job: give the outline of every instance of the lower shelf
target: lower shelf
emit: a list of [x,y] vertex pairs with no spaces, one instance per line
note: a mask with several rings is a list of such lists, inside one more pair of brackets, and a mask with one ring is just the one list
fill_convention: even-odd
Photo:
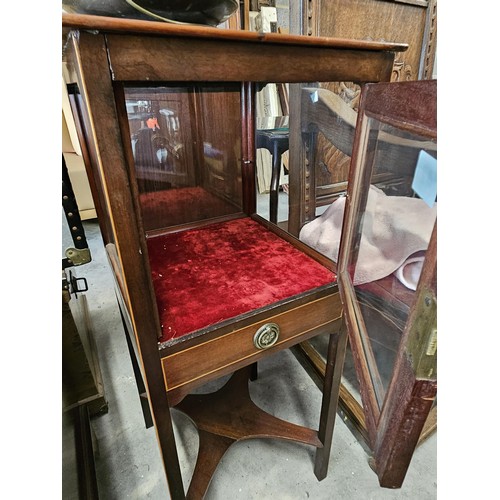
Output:
[[236,372],[223,387],[214,393],[201,395],[191,395],[185,398],[176,408],[189,416],[198,429],[200,445],[196,464],[186,497],[189,500],[202,499],[208,488],[213,475],[220,461],[227,450],[232,444],[242,440],[257,438],[283,439],[310,445],[320,449],[323,445],[319,439],[317,431],[282,420],[273,416],[259,408],[251,399],[248,386],[250,374],[250,366]]

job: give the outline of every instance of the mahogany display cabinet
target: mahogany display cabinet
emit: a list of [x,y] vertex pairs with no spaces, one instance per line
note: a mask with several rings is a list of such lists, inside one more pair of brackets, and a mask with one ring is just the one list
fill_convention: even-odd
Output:
[[[117,294],[147,421],[155,426],[171,498],[203,498],[219,459],[233,442],[254,437],[266,437],[293,440],[317,447],[315,469],[318,480],[326,477],[346,340],[335,263],[288,233],[285,229],[256,214],[255,140],[255,91],[267,82],[300,83],[307,81],[389,81],[396,52],[407,48],[398,44],[258,33],[92,16],[63,14],[63,29],[67,37],[63,51],[68,83],[74,85],[71,99],[83,147],[102,234],[116,282]],[[259,409],[248,396],[248,383],[259,360],[321,334],[330,335],[327,370],[318,430],[282,421]],[[196,425],[201,439],[198,459],[188,491],[184,491],[171,419],[173,406],[188,415]],[[215,394],[192,394],[209,381],[232,374],[227,384]]]

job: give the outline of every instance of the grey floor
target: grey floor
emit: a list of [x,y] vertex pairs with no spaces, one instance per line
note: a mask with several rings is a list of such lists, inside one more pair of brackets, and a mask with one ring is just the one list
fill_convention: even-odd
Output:
[[[77,269],[77,275],[87,278],[89,289],[86,293],[109,412],[92,418],[91,423],[95,453],[97,479],[100,498],[107,500],[138,499],[168,499],[169,495],[154,428],[145,427],[113,287],[113,279],[106,259],[97,220],[83,222],[93,260]],[[253,440],[240,442],[232,446],[223,458],[213,478],[206,496],[207,500],[246,499],[361,499],[404,499],[429,500],[437,498],[436,433],[418,447],[414,455],[402,488],[395,490],[381,488],[368,463],[369,455],[366,448],[341,417],[337,416],[328,477],[319,483],[313,472],[314,450],[310,446],[273,440]],[[317,428],[322,393],[290,351],[284,351],[259,363],[259,379],[250,385],[251,396],[257,404],[277,416],[299,424]],[[197,453],[198,440],[195,428],[188,418],[174,410],[174,427],[185,489],[189,484]],[[63,449],[63,499],[77,498],[72,486],[71,454]],[[210,392],[224,383],[224,378],[199,392]]]

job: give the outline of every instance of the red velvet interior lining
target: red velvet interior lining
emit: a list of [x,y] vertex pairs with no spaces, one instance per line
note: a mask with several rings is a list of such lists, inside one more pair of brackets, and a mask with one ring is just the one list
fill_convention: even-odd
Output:
[[144,228],[147,231],[206,219],[236,213],[241,210],[199,186],[191,187],[168,189],[153,192],[141,193],[140,198]]
[[194,229],[148,238],[148,248],[154,285],[163,333],[161,341],[166,341],[315,288],[336,281],[336,275],[250,218],[243,218]]

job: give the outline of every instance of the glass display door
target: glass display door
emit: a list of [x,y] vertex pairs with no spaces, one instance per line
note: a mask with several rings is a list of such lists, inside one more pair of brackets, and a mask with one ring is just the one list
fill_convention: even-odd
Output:
[[400,487],[429,412],[436,403],[437,383],[437,278],[436,274],[437,210],[436,80],[382,84],[370,84],[363,87],[355,135],[347,196],[337,201],[331,209],[338,211],[343,223],[338,262],[339,285],[354,364],[357,375],[370,447],[373,452],[373,467],[382,486]]

